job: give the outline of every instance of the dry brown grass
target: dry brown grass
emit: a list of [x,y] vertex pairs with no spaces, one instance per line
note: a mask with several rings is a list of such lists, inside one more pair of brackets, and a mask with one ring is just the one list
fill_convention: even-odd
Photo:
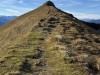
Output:
[[[93,59],[92,59],[94,62],[94,58],[97,62],[94,64],[90,64],[93,68],[95,67],[96,69],[100,70],[100,45],[100,36],[97,32],[85,25],[80,21],[76,19],[70,14],[63,12],[52,6],[46,6],[44,5],[40,7],[17,18],[11,22],[10,22],[2,27],[0,27],[0,75],[89,75],[91,72],[92,74],[91,70],[94,74],[94,69],[93,70],[88,68],[87,65],[87,60],[93,57]],[[99,72],[95,73],[98,74],[99,74]]]

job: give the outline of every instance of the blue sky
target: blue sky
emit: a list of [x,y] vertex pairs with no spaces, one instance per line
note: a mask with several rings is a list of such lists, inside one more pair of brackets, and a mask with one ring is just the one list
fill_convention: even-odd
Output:
[[[50,0],[54,2],[56,6],[64,11],[69,12],[67,13],[71,13],[76,17],[80,19],[100,19],[100,0],[58,0],[60,1],[56,0]],[[33,10],[41,5],[48,0],[0,0],[0,15],[5,15],[7,16],[16,15],[18,16],[23,14],[31,10]]]

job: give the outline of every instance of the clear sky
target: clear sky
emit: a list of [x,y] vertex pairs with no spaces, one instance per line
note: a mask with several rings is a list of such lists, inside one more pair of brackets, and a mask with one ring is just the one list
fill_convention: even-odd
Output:
[[[90,19],[100,19],[100,0],[50,0],[54,2],[56,6],[64,11],[65,11],[72,14],[78,18],[81,19],[87,19],[85,18]],[[23,14],[31,10],[33,10],[41,5],[48,0],[0,0],[0,15],[8,15],[6,16],[16,15],[18,16]]]

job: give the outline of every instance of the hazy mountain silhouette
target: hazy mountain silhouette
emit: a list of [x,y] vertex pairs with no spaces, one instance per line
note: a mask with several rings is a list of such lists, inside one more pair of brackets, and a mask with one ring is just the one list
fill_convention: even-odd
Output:
[[0,16],[0,26],[1,26],[9,22],[15,18],[17,17],[15,16]]
[[92,23],[100,24],[100,19],[96,20],[90,20],[91,24]]

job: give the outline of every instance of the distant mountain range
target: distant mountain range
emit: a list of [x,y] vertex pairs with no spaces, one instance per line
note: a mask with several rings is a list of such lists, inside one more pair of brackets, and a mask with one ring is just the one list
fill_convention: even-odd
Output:
[[95,23],[100,24],[100,19],[96,20],[90,20],[91,23]]
[[94,19],[81,19],[82,21],[89,22]]
[[100,24],[100,19],[82,19],[83,21],[88,22]]
[[8,22],[12,20],[18,16],[0,16],[0,26],[7,23]]

